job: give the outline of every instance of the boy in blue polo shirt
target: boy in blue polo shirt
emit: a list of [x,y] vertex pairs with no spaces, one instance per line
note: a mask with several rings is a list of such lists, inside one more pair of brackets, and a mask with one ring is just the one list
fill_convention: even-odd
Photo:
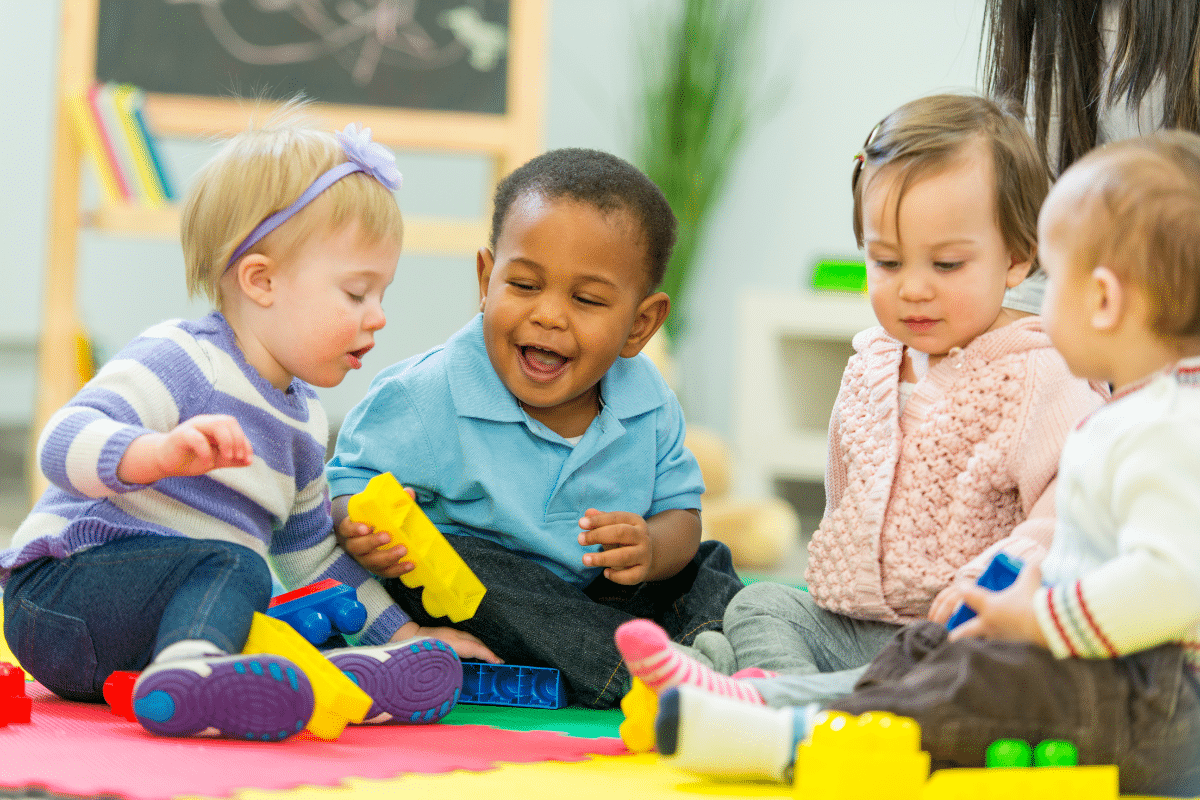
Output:
[[701,541],[700,498],[704,488],[696,460],[684,446],[684,421],[678,401],[641,350],[669,314],[670,298],[657,290],[674,244],[676,220],[657,186],[636,168],[609,153],[567,148],[536,157],[503,180],[496,190],[490,246],[477,255],[481,312],[442,346],[383,370],[344,422],[328,472],[339,536],[350,553],[379,576],[399,605],[422,625],[448,625],[425,614],[418,590],[406,587],[397,577],[412,568],[403,547],[378,551],[390,535],[347,520],[345,503],[377,473],[393,472],[489,590],[474,617],[455,626],[477,636],[505,662],[558,667],[568,684],[572,702],[595,707],[616,706],[631,681],[612,639],[618,625],[637,616],[655,619],[680,643],[690,644],[700,631],[719,629],[724,608],[741,585],[724,544]]

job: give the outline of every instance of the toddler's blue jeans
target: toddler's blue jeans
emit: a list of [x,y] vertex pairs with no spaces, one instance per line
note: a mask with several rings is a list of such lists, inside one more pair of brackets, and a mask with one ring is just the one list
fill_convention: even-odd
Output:
[[208,640],[230,653],[239,653],[245,645],[254,611],[266,612],[273,584],[266,560],[245,546],[223,541],[148,534],[129,536],[58,559],[42,558],[16,569],[4,589],[4,631],[6,641],[24,669],[56,695],[70,700],[101,701],[103,684],[114,670],[141,671],[165,646],[187,639]]

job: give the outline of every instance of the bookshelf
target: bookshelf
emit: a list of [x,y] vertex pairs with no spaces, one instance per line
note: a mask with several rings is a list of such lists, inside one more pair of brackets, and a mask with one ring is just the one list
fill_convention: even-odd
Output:
[[740,490],[747,496],[769,496],[777,493],[777,480],[823,482],[826,464],[828,423],[845,365],[853,352],[851,341],[855,333],[878,324],[865,294],[763,291],[757,290],[744,293],[739,302],[738,370],[735,394],[735,446],[738,458]]
[[[176,238],[180,214],[175,206],[155,208],[129,204],[103,204],[96,208],[81,208],[80,192],[85,155],[72,127],[68,99],[96,81],[97,37],[101,0],[61,0],[56,84],[59,97],[55,105],[47,253],[44,275],[34,408],[28,454],[28,484],[31,504],[47,486],[34,457],[37,436],[52,414],[73,396],[82,383],[77,364],[77,338],[81,331],[76,294],[80,230],[90,227],[116,236]],[[510,0],[505,111],[501,115],[340,104],[315,104],[312,112],[338,130],[353,121],[372,127],[374,139],[399,150],[476,153],[493,158],[493,182],[541,151],[542,109],[544,75],[546,0]],[[150,93],[144,108],[150,128],[161,137],[194,138],[226,135],[246,128],[249,108],[233,100],[214,97]],[[441,255],[471,255],[486,241],[490,220],[406,217],[405,252]],[[256,112],[269,113],[268,104],[257,104]]]

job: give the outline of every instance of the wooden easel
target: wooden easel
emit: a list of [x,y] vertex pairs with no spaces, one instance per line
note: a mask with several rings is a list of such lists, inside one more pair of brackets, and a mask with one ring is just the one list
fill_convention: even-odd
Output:
[[[63,0],[59,49],[47,258],[44,283],[35,406],[28,458],[28,480],[31,505],[48,485],[36,464],[35,441],[49,418],[77,392],[81,384],[77,363],[78,307],[76,295],[79,229],[90,226],[120,235],[175,237],[178,231],[177,210],[154,210],[131,206],[106,206],[85,213],[79,206],[83,152],[71,128],[65,100],[94,82],[100,0]],[[353,121],[371,127],[375,139],[398,149],[479,153],[493,157],[495,180],[540,152],[544,84],[545,0],[510,0],[507,93],[505,114],[473,114],[343,105],[315,105],[312,111],[338,129]],[[194,137],[231,134],[247,127],[246,110],[235,101],[216,98],[150,94],[145,109],[153,130],[163,136]],[[405,252],[444,254],[471,254],[487,240],[488,219],[458,220],[412,217],[406,219]]]

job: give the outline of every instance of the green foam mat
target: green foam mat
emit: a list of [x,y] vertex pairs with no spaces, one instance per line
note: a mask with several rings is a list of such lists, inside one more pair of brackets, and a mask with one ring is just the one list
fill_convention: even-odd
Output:
[[540,709],[459,703],[440,723],[454,725],[485,725],[507,730],[524,731],[556,731],[582,738],[619,737],[618,727],[624,719],[623,713],[618,709],[599,710],[573,706],[560,709]]

